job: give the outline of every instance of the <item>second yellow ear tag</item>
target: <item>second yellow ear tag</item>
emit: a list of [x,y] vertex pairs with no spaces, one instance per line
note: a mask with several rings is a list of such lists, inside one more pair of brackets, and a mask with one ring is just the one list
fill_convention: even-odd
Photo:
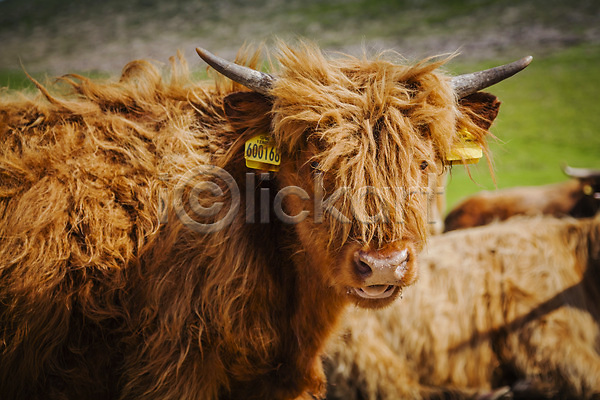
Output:
[[459,135],[460,139],[459,143],[453,148],[447,158],[451,165],[467,163],[465,164],[473,164],[478,162],[482,158],[483,154],[481,146],[475,142],[473,136],[463,127],[457,134]]
[[275,145],[270,135],[264,134],[259,134],[246,141],[245,146],[245,151],[244,155],[246,162],[246,167],[254,169],[272,171],[278,171],[281,160],[281,156],[279,150]]

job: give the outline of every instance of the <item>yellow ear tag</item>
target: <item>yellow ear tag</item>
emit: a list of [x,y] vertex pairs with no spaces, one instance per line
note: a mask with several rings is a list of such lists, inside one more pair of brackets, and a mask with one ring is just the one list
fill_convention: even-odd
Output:
[[467,163],[465,164],[475,164],[483,157],[483,153],[481,146],[474,141],[474,137],[463,127],[457,134],[459,135],[460,141],[451,151],[447,158],[451,165]]
[[259,134],[246,141],[244,154],[247,167],[252,169],[272,171],[278,171],[281,159],[280,151],[275,145],[270,135],[264,134]]

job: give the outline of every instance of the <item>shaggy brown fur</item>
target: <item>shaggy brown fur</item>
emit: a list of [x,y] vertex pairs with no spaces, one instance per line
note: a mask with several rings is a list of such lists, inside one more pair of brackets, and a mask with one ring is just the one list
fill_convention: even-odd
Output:
[[[171,80],[164,80],[154,66],[141,60],[127,64],[119,82],[96,82],[74,74],[61,79],[71,90],[59,97],[38,84],[42,98],[0,101],[0,396],[4,399],[122,398],[151,399],[288,399],[324,394],[324,377],[319,356],[345,305],[353,302],[369,307],[383,306],[387,301],[364,301],[350,295],[347,287],[359,285],[351,269],[351,255],[358,249],[384,249],[401,244],[412,251],[421,247],[426,235],[424,196],[408,196],[390,189],[352,209],[345,196],[331,203],[349,217],[353,211],[370,215],[385,209],[393,222],[343,224],[326,212],[322,222],[316,222],[312,202],[286,195],[282,207],[292,217],[306,208],[311,216],[296,225],[284,224],[271,214],[270,223],[246,223],[247,199],[269,193],[271,205],[277,189],[297,184],[313,197],[315,174],[323,174],[322,188],[327,198],[339,187],[422,188],[427,173],[441,173],[444,158],[456,139],[457,128],[465,125],[483,146],[486,131],[475,124],[478,119],[469,107],[458,104],[445,76],[436,70],[441,62],[423,62],[413,66],[398,66],[386,61],[349,58],[329,60],[312,46],[280,47],[281,70],[271,98],[245,91],[239,85],[218,81],[216,85],[191,84],[183,60],[173,60]],[[245,140],[258,133],[272,133],[283,153],[281,168],[244,193],[247,169],[242,155]],[[206,178],[194,168],[210,165],[226,169],[242,192],[240,210],[230,224],[211,234],[196,232],[185,216],[213,221],[222,217],[234,197],[215,176]],[[217,199],[225,205],[217,216],[193,214],[194,197],[198,206],[208,206]],[[220,193],[201,185],[210,178],[224,191],[217,198],[206,195]],[[416,276],[414,256],[402,285],[409,285]],[[318,162],[318,173],[311,168],[311,161]],[[486,100],[497,109],[495,97]],[[256,208],[256,221],[263,217]]]
[[494,191],[483,191],[470,196],[455,207],[449,212],[444,221],[445,231],[461,229],[488,224],[494,221],[502,221],[516,215],[527,215],[531,216],[544,214],[559,217],[569,216],[580,218],[594,216],[600,209],[600,198],[596,197],[600,190],[600,177],[591,177],[584,179],[571,179],[567,181],[548,185],[510,188]]
[[600,216],[593,220],[552,219],[516,219],[500,224],[449,233],[432,238],[420,260],[421,273],[419,283],[405,291],[404,299],[381,311],[350,310],[344,337],[331,343],[329,365],[330,399],[405,399],[438,398],[452,394],[457,398],[470,398],[504,385],[511,385],[516,398],[600,398]]

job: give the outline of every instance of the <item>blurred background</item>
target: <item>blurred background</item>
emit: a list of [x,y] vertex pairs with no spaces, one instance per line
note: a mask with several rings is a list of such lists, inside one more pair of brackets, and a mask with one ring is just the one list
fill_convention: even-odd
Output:
[[495,184],[485,161],[470,167],[470,176],[461,165],[453,167],[447,190],[448,203],[450,207],[463,197],[480,190],[564,181],[561,164],[600,170],[600,1],[596,0],[325,0],[103,0],[0,0],[0,97],[12,90],[30,87],[23,70],[41,80],[73,72],[102,77],[116,76],[128,61],[138,58],[151,59],[166,66],[169,58],[181,49],[192,69],[200,71],[206,68],[194,52],[195,47],[202,46],[226,58],[232,58],[243,44],[272,44],[275,39],[308,38],[327,50],[338,50],[357,55],[392,49],[411,59],[458,51],[459,55],[446,68],[452,73],[461,73],[505,63],[526,55],[534,55],[534,61],[526,71],[490,90],[504,103],[492,131],[497,138],[491,145],[495,174]]

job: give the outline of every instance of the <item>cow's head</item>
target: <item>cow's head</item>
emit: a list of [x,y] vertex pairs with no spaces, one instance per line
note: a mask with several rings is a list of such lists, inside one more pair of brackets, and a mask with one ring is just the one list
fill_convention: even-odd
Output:
[[268,132],[281,152],[282,162],[274,176],[280,190],[288,190],[280,198],[285,216],[291,217],[310,265],[332,288],[361,306],[378,307],[387,304],[416,279],[416,256],[427,234],[427,181],[442,173],[454,145],[465,138],[456,133],[467,130],[471,140],[485,148],[485,134],[500,105],[496,97],[476,92],[516,73],[530,63],[530,58],[486,71],[450,78],[437,71],[442,61],[425,61],[412,66],[403,66],[379,59],[371,61],[349,57],[335,61],[326,59],[319,50],[306,45],[299,50],[283,47],[279,59],[282,69],[276,76],[264,73],[223,60],[202,49],[197,49],[200,56],[219,72],[254,91],[234,93],[225,98],[225,113],[244,141],[255,134]]

